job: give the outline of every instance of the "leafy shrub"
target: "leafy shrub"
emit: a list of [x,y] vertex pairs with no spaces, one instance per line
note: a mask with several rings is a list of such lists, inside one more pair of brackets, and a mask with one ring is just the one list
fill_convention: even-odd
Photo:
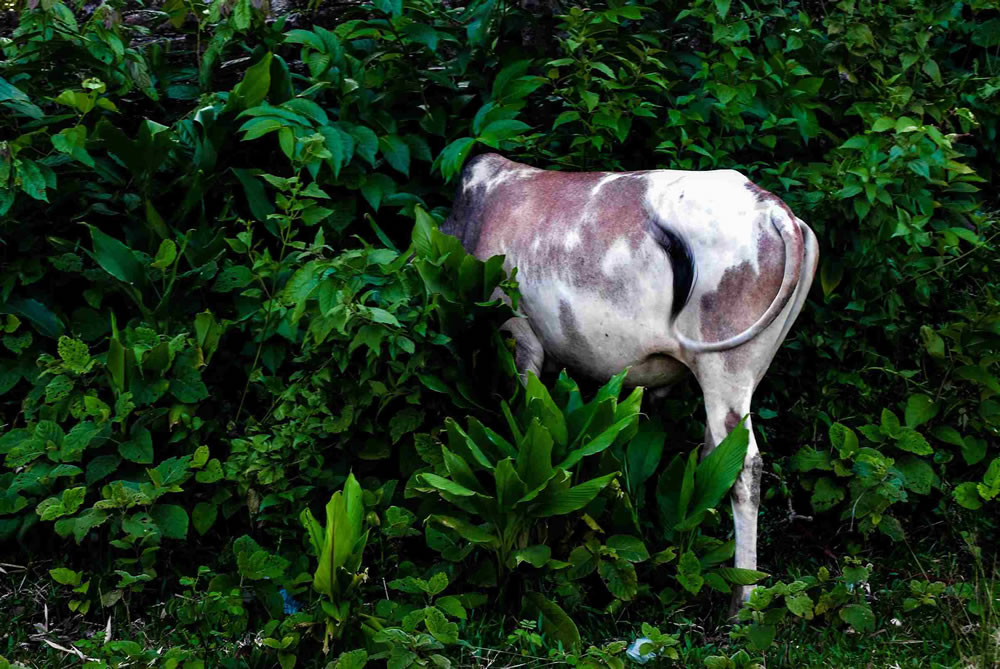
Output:
[[[725,668],[753,666],[777,639],[820,624],[865,638],[876,621],[932,609],[973,618],[987,641],[996,610],[990,582],[981,548],[995,544],[994,508],[1000,484],[996,282],[997,14],[991,3],[864,2],[814,3],[620,0],[565,5],[550,40],[522,39],[540,20],[531,10],[494,2],[378,1],[270,16],[260,2],[167,2],[159,9],[171,28],[146,24],[130,3],[114,0],[95,8],[53,2],[17,3],[17,26],[0,41],[0,341],[0,537],[17,563],[39,564],[56,611],[102,628],[74,646],[99,663],[292,667],[328,645],[337,665],[445,666],[487,648],[587,666],[622,666],[629,641],[643,634],[661,657]],[[720,595],[766,576],[723,566],[734,551],[722,502],[746,446],[740,429],[699,464],[697,394],[643,404],[641,390],[620,401],[621,376],[585,399],[568,375],[516,385],[510,346],[496,329],[518,309],[516,274],[506,275],[501,258],[477,261],[435,229],[451,202],[449,181],[472,154],[488,148],[535,165],[575,169],[740,169],[784,199],[820,236],[822,263],[812,298],[758,393],[758,440],[768,457],[760,557],[775,580],[758,588],[726,650],[698,650],[692,626],[718,615]],[[959,577],[913,572],[892,597],[869,601],[862,586],[889,567],[903,570],[917,546],[955,556]],[[130,614],[163,602],[164,643],[131,642]],[[350,526],[350,560],[324,538]],[[990,645],[948,646],[989,662]],[[339,500],[324,522],[308,519],[334,494]],[[114,612],[113,640],[104,641],[103,621]],[[815,529],[798,522],[810,505]],[[28,657],[11,641],[6,655]]]

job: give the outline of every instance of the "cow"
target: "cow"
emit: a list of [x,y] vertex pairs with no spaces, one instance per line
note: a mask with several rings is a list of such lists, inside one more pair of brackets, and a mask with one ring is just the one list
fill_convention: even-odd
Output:
[[[452,210],[440,230],[460,239],[467,252],[481,259],[503,254],[507,271],[517,267],[521,314],[503,326],[515,338],[515,361],[520,372],[540,375],[545,361],[554,361],[601,382],[628,368],[627,385],[666,388],[690,370],[703,392],[706,417],[704,457],[745,417],[750,436],[744,466],[731,492],[735,532],[735,566],[755,570],[760,481],[763,464],[749,418],[752,396],[806,300],[819,260],[815,234],[783,201],[734,170],[693,171],[567,172],[533,168],[492,153],[473,157],[463,169]],[[734,607],[749,598],[751,586],[734,593]]]

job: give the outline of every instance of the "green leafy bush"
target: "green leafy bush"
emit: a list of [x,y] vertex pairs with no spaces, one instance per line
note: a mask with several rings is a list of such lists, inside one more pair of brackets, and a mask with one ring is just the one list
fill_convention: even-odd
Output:
[[[49,599],[17,604],[0,626],[4,654],[20,662],[55,664],[20,645],[46,607],[95,666],[323,666],[327,648],[335,666],[431,666],[525,655],[590,667],[621,667],[630,641],[642,635],[662,660],[734,668],[776,661],[774,644],[830,630],[864,655],[871,630],[916,624],[966,664],[994,662],[996,500],[1000,491],[996,197],[1000,17],[986,0],[817,3],[623,0],[562,4],[557,17],[494,1],[383,0],[335,6],[317,2],[271,13],[266,3],[170,0],[154,8],[113,0],[94,8],[47,0],[16,4],[16,25],[0,39],[0,531],[11,565],[27,565]],[[760,552],[763,574],[725,566],[734,551],[722,502],[747,448],[741,428],[699,462],[702,421],[692,383],[664,402],[622,393],[622,376],[591,392],[565,374],[517,385],[510,345],[497,330],[518,308],[516,274],[505,274],[502,259],[476,260],[436,228],[452,202],[451,181],[472,154],[486,149],[538,166],[568,169],[740,169],[785,200],[819,234],[822,262],[811,299],[757,394],[755,425],[766,464]],[[696,629],[720,621],[726,592],[760,582],[726,649],[699,641]],[[160,628],[141,637],[129,623],[142,610],[158,610]],[[310,515],[330,501],[324,526]]]

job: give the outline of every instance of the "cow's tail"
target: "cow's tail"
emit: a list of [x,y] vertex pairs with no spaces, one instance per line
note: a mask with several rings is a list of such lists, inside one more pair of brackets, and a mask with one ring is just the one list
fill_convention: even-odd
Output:
[[780,286],[774,299],[757,321],[744,331],[727,339],[710,342],[692,340],[677,331],[676,336],[682,349],[692,352],[715,352],[729,350],[750,341],[770,325],[785,307],[794,293],[801,277],[805,250],[802,230],[785,206],[776,205],[771,209],[770,218],[783,241],[785,250],[784,272]]

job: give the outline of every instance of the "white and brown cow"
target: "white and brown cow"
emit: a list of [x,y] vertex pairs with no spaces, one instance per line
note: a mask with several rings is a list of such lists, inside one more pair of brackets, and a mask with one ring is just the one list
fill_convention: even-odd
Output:
[[[537,169],[488,153],[472,159],[464,169],[451,216],[441,230],[460,239],[467,251],[482,259],[501,253],[508,271],[516,265],[524,317],[513,319],[505,326],[515,336],[517,367],[539,373],[546,358],[603,381],[629,367],[628,384],[652,387],[668,386],[689,369],[703,389],[707,418],[706,450],[714,448],[750,409],[752,395],[805,302],[819,258],[815,235],[781,200],[733,170],[570,173]],[[752,430],[744,468],[731,493],[736,535],[735,565],[756,569],[757,520],[762,463]]]

